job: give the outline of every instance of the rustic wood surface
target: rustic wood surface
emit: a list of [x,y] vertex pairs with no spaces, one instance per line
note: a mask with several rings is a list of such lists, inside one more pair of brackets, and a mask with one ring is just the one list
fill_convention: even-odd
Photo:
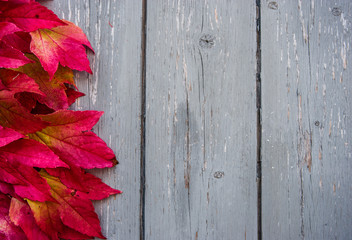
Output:
[[257,234],[256,149],[256,97],[255,86],[256,62],[255,1],[161,1],[147,1],[146,98],[146,145],[145,239],[255,239]]
[[352,28],[351,1],[297,1],[262,2],[262,43],[262,148],[263,177],[262,204],[263,239],[352,239],[352,176],[351,172],[352,168],[352,78],[350,65],[352,61],[350,49]]
[[[75,73],[79,89],[87,95],[79,100],[75,106],[76,110],[101,109],[106,112],[94,130],[117,153],[120,164],[113,169],[92,171],[111,186],[123,190],[122,195],[95,202],[96,210],[101,220],[103,234],[109,239],[125,240],[140,239],[156,240],[191,239],[199,240],[236,239],[313,239],[352,239],[352,110],[351,47],[352,21],[352,3],[348,0],[325,1],[311,0],[276,1],[164,0],[57,0],[42,2],[61,17],[73,22],[82,28],[92,43],[95,53],[88,52],[93,74]],[[262,171],[257,171],[257,159],[261,162]],[[257,47],[262,49],[257,55]]]

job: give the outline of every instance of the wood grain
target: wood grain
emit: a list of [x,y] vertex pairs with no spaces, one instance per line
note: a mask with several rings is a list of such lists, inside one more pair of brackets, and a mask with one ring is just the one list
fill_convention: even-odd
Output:
[[256,239],[257,233],[256,148],[256,94],[255,90],[256,74],[256,33],[255,24],[256,10],[254,1],[180,1],[176,0],[162,1],[147,1],[146,110],[146,175],[145,210],[145,239]]
[[79,72],[76,73],[76,81],[79,89],[87,95],[79,100],[74,109],[79,110],[101,110],[106,112],[93,130],[117,153],[120,164],[111,169],[91,171],[106,183],[123,191],[122,195],[95,202],[95,207],[101,221],[103,234],[109,239],[139,239],[140,217],[140,125],[141,91],[140,87],[141,67],[141,51],[142,1],[134,1],[114,0],[108,1],[58,0],[42,2],[62,18],[72,21],[83,29],[95,50],[95,54],[89,53],[93,75]]
[[333,1],[267,1],[262,2],[262,121],[263,202],[263,239],[352,239],[352,210],[351,206],[352,194],[352,146],[352,94],[352,74],[350,64],[352,60],[350,45],[352,29],[352,4],[349,0]]

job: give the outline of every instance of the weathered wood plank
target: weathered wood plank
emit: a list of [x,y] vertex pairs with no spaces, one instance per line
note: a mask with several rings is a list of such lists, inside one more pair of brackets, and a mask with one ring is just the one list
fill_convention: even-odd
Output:
[[147,1],[146,116],[146,175],[145,210],[145,239],[257,239],[256,144],[256,98],[255,94],[256,70],[256,31],[255,20],[256,10],[254,1],[187,1],[175,0],[163,1]]
[[142,2],[138,1],[110,0],[112,1],[58,0],[45,2],[45,4],[62,18],[72,21],[82,28],[90,40],[95,51],[95,55],[89,53],[93,75],[89,75],[85,73],[76,73],[76,79],[79,89],[87,95],[79,100],[76,106],[76,110],[86,110],[90,109],[106,111],[94,131],[106,141],[117,154],[121,164],[111,169],[92,171],[110,186],[123,190],[124,194],[94,203],[101,221],[103,234],[109,239],[139,239],[140,195],[139,189],[140,183],[140,118],[141,98],[140,94],[141,58],[141,30]]
[[262,199],[263,239],[352,239],[352,210],[351,206],[352,196],[352,107],[352,71],[350,64],[352,57],[350,48],[352,28],[352,4],[350,0],[330,1],[267,1],[262,1],[262,129],[263,195]]

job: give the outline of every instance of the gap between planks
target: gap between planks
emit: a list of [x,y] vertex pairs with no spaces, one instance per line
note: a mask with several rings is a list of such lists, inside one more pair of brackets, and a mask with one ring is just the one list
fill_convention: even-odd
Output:
[[142,18],[141,22],[142,26],[141,37],[141,78],[140,76],[141,82],[141,104],[140,117],[141,125],[140,123],[141,128],[140,147],[140,220],[139,218],[140,226],[140,240],[145,240],[145,174],[146,176],[145,167],[145,131],[146,109],[146,39],[147,31],[146,33],[147,15],[147,0],[142,0]]

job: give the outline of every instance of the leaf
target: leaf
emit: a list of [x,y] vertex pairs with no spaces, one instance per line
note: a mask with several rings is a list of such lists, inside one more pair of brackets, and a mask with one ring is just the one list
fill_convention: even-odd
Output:
[[29,33],[25,32],[15,32],[15,33],[4,36],[2,39],[7,45],[12,47],[24,53],[30,53],[30,46],[31,38]]
[[31,62],[28,58],[25,57],[23,53],[18,50],[13,48],[2,41],[0,43],[0,68],[16,68],[24,65]]
[[75,102],[77,98],[84,96],[85,96],[85,94],[81,92],[75,91],[74,89],[70,88],[69,88],[65,90],[67,97],[67,101],[69,106],[70,106]]
[[26,4],[4,3],[0,6],[0,21],[5,22],[12,22],[20,28],[25,31],[30,32],[43,28],[50,28],[58,26],[65,24],[50,10],[36,2],[32,2]]
[[40,130],[47,126],[47,124],[37,117],[29,113],[27,109],[20,105],[20,103],[14,98],[10,92],[4,90],[0,92],[0,124],[4,127],[11,128],[21,133],[22,134],[26,134],[35,132]]
[[94,52],[94,51],[90,43],[87,38],[87,36],[83,33],[82,29],[71,22],[66,20],[62,20],[66,25],[56,27],[56,28],[50,30],[58,34],[65,36],[74,40],[81,44],[85,45],[86,46],[91,50]]
[[36,201],[55,201],[50,194],[50,188],[44,179],[40,176],[38,172],[31,167],[23,165],[19,166],[18,164],[12,164],[4,159],[0,158],[0,180],[8,183],[13,184],[14,188],[16,194],[23,198],[27,198]]
[[15,198],[12,198],[11,201],[9,212],[9,216],[12,222],[17,226],[21,228],[29,240],[49,240],[48,236],[40,229],[36,223],[30,208],[27,204],[27,203],[21,201]]
[[51,169],[46,169],[49,174],[58,177],[61,181],[63,183],[69,188],[77,190],[76,195],[85,198],[93,200],[100,200],[109,197],[110,195],[123,193],[121,191],[113,189],[104,183],[98,178],[91,174],[86,172],[80,168],[75,166],[70,166],[70,169],[59,168]]
[[40,90],[38,85],[33,79],[29,77],[25,74],[17,72],[12,70],[6,69],[0,69],[0,78],[3,85],[6,86],[7,90],[10,90],[12,94],[18,93],[21,92],[26,92],[35,93],[40,95],[44,95],[44,93]]
[[123,193],[119,190],[116,190],[112,188],[106,184],[101,181],[101,179],[89,173],[85,173],[85,174],[82,180],[83,180],[88,190],[88,192],[84,192],[78,191],[76,194],[81,197],[93,200],[101,200],[115,194],[119,194]]
[[12,196],[17,195],[14,193],[14,189],[12,185],[4,182],[0,181],[0,192],[4,194],[10,194]]
[[10,198],[5,195],[0,193],[0,239],[13,240],[25,240],[27,239],[25,235],[21,229],[13,224],[8,214],[9,214]]
[[25,136],[17,132],[12,129],[8,128],[3,128],[5,127],[0,126],[0,147],[2,147],[14,141],[24,137]]
[[59,205],[58,203],[50,202],[44,202],[32,201],[28,199],[26,199],[30,207],[34,217],[37,224],[43,232],[45,232],[50,238],[51,239],[55,240],[59,240],[58,236],[58,232],[63,230],[62,229],[62,225],[63,226],[62,222],[60,218],[58,209]]
[[0,40],[5,36],[9,34],[16,33],[14,32],[20,31],[22,30],[15,25],[15,24],[7,22],[0,22]]
[[40,89],[44,94],[41,96],[38,95],[36,98],[39,102],[46,105],[50,108],[56,110],[69,108],[68,99],[65,90],[67,89],[65,83],[74,85],[73,74],[72,70],[66,67],[59,66],[59,67],[51,81],[49,76],[47,72],[43,69],[40,63],[37,58],[33,55],[27,55],[33,62],[14,70],[19,72],[24,73],[35,80],[36,83],[38,84]]
[[[37,103],[37,98],[36,94],[25,92],[21,93],[17,93],[15,94],[15,98],[20,104],[22,106],[29,112],[31,112],[36,105]],[[44,114],[43,112],[42,114]]]
[[105,239],[106,238],[102,235],[99,220],[97,214],[95,213],[93,205],[90,200],[72,196],[72,190],[69,189],[58,180],[60,179],[48,175],[45,171],[41,171],[41,176],[46,179],[51,188],[51,194],[60,205],[58,209],[60,213],[60,217],[63,223],[69,227],[84,234],[101,238]]
[[112,167],[117,163],[116,158],[112,150],[107,146],[105,142],[93,133],[88,131],[94,126],[102,114],[102,112],[92,111],[80,111],[60,110],[54,113],[46,115],[39,115],[42,120],[51,124],[46,128],[28,136],[46,145],[67,164],[89,169],[90,168],[97,168]]
[[92,237],[85,235],[74,230],[68,227],[63,224],[60,218],[60,214],[59,210],[60,206],[58,203],[50,202],[44,202],[32,201],[27,199],[28,204],[30,207],[36,222],[40,229],[48,235],[51,239],[55,240],[59,240],[59,238],[70,239],[91,239]]
[[30,33],[32,38],[30,46],[31,51],[37,56],[41,63],[45,71],[47,71],[51,79],[58,67],[59,63],[63,66],[66,66],[73,69],[81,71],[87,71],[88,73],[92,73],[89,65],[89,61],[86,55],[86,50],[82,44],[87,44],[86,42],[78,41],[74,38],[78,35],[74,33],[71,38],[70,34],[77,29],[73,28],[71,24],[51,29],[40,29],[36,31]]
[[8,161],[12,163],[20,163],[30,167],[49,168],[64,167],[68,167],[68,165],[61,161],[58,156],[57,156],[46,146],[34,140],[26,139],[20,139],[0,148],[0,157],[4,157]]

